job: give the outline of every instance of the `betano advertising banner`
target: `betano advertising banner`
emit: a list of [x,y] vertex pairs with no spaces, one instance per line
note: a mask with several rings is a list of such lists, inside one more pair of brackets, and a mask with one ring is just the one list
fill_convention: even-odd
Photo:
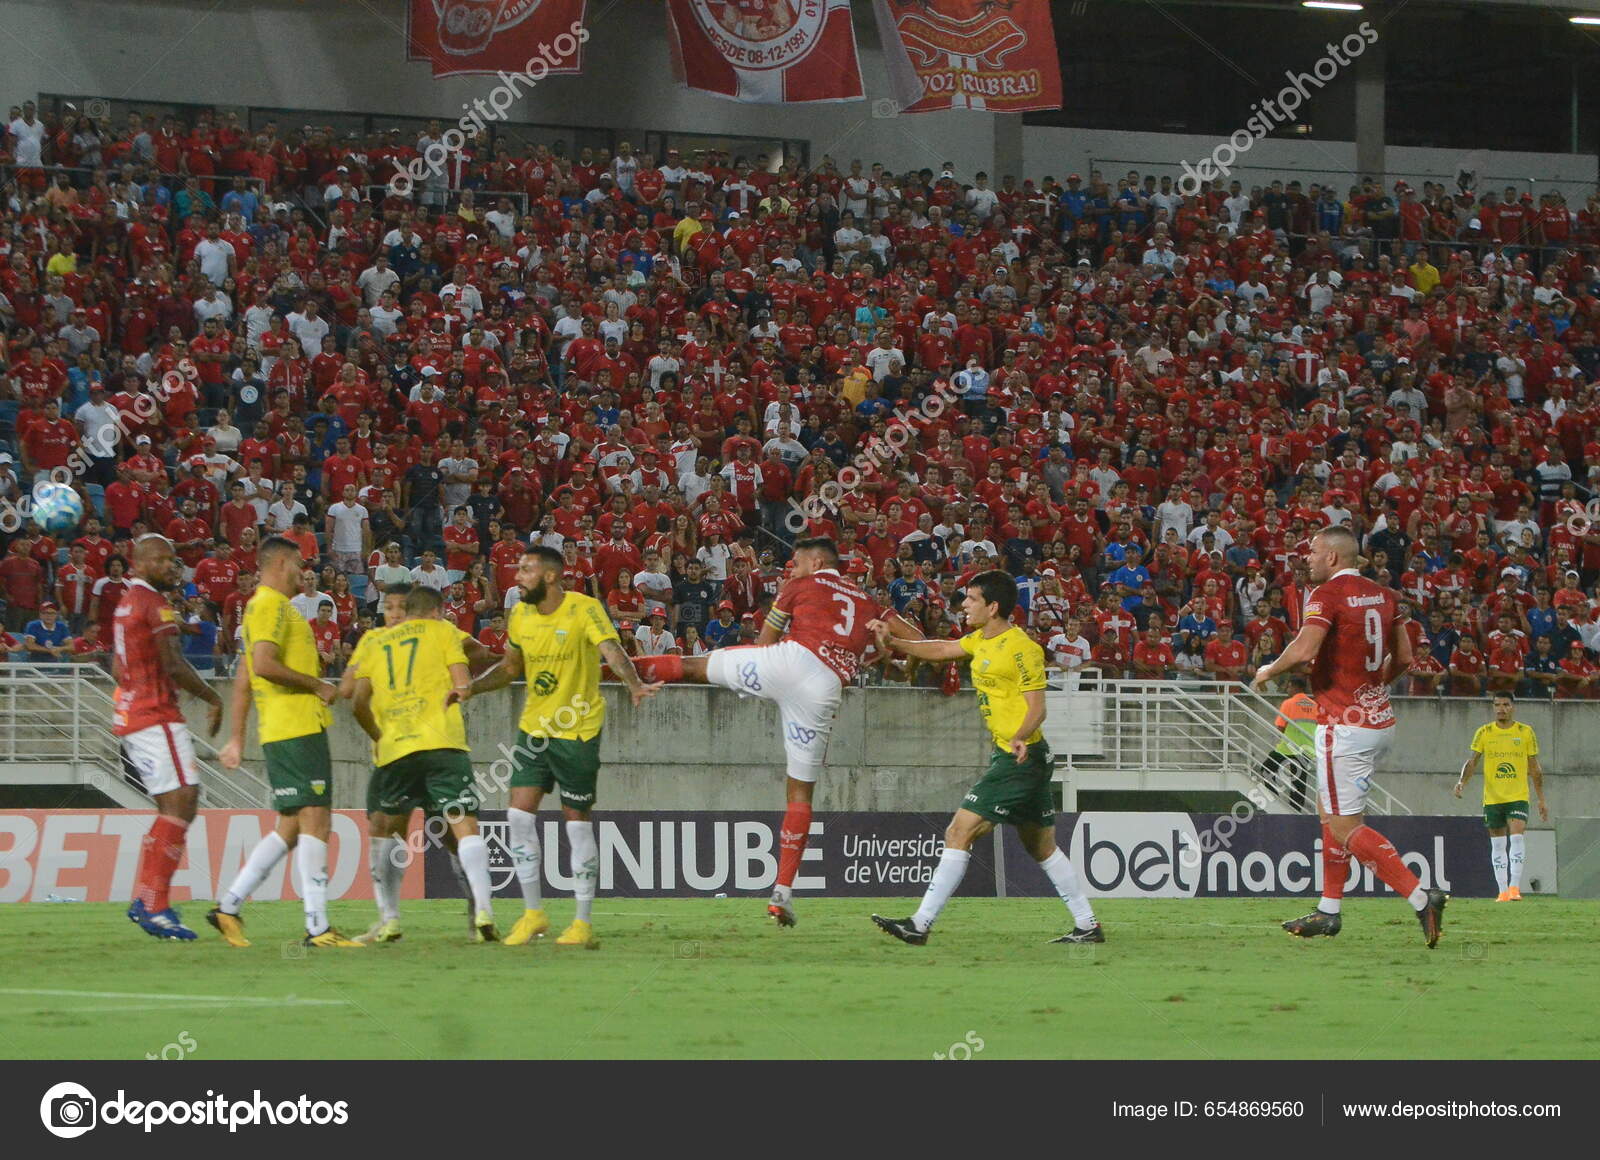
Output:
[[[1236,897],[1319,894],[1321,889],[1320,828],[1316,818],[1259,814],[1243,821],[1231,814],[1088,813],[1059,815],[1058,834],[1093,897]],[[727,812],[607,812],[597,818],[601,893],[617,897],[712,897],[718,894],[759,894],[771,889],[777,870],[780,814],[756,815]],[[797,892],[860,897],[918,897],[924,890],[943,850],[944,817],[903,813],[818,813],[796,885]],[[1381,827],[1426,885],[1464,896],[1494,896],[1495,887],[1485,851],[1481,820],[1474,817],[1382,818]],[[1004,844],[1005,895],[1050,897],[1050,885],[1008,829]],[[560,821],[552,811],[540,830],[546,893],[570,894],[570,861]],[[486,811],[482,819],[496,895],[517,895],[502,812]],[[992,838],[979,841],[959,895],[992,897],[999,893]],[[442,852],[430,847],[426,867],[427,897],[459,897],[459,889]],[[1346,891],[1351,897],[1389,892],[1369,872],[1354,866]]]
[[[96,810],[0,811],[0,902],[65,900],[126,902],[131,896],[143,838],[154,815],[151,811]],[[201,810],[189,828],[186,859],[173,878],[171,898],[179,904],[192,899],[213,900],[227,887],[257,842],[275,826],[277,815],[270,811]],[[368,866],[366,817],[362,811],[334,810],[329,851],[329,899],[369,899],[373,897]],[[299,898],[298,877],[292,856],[284,859],[253,897],[265,901]],[[406,870],[401,897],[422,898],[423,876],[420,857]]]

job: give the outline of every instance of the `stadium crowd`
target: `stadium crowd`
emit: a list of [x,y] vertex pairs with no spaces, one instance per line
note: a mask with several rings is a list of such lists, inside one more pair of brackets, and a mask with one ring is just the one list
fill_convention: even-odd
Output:
[[[1366,573],[1399,592],[1419,660],[1400,692],[1474,695],[1499,689],[1593,698],[1600,675],[1600,533],[1583,514],[1600,469],[1598,196],[1575,212],[1556,191],[1489,190],[1226,182],[1184,197],[1168,176],[1077,174],[1037,181],[822,161],[808,172],[712,150],[688,156],[474,144],[405,198],[386,183],[439,136],[244,128],[231,116],[44,120],[31,102],[11,110],[0,146],[0,496],[14,503],[50,471],[75,479],[92,507],[81,534],[57,545],[13,507],[0,528],[5,647],[38,662],[103,658],[132,537],[157,530],[177,543],[188,590],[175,596],[190,652],[203,666],[231,655],[261,536],[292,535],[307,561],[300,606],[333,672],[372,623],[384,587],[403,578],[443,591],[449,616],[492,648],[500,645],[522,545],[547,543],[567,555],[569,583],[606,601],[630,653],[693,653],[753,640],[797,534],[834,535],[850,575],[932,635],[952,635],[963,579],[997,564],[1017,576],[1028,623],[1058,667],[1140,678],[1245,679],[1294,632],[1307,580],[1299,556],[1318,526],[1348,523],[1362,537]],[[952,672],[893,663],[880,676],[949,686]]]

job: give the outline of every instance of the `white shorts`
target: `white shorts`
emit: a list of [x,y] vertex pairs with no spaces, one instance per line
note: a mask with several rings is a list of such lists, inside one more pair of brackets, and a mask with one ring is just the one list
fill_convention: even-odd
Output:
[[1372,778],[1379,760],[1391,746],[1394,728],[1371,728],[1341,724],[1319,725],[1315,729],[1315,754],[1321,807],[1326,814],[1346,816],[1363,813]]
[[714,650],[708,657],[706,673],[709,683],[775,702],[779,709],[789,777],[806,782],[816,782],[824,764],[832,727],[843,694],[839,677],[807,648],[791,640],[768,646]]
[[129,762],[138,774],[146,791],[153,797],[198,783],[192,740],[187,725],[181,723],[159,724],[125,735],[121,739],[123,750]]

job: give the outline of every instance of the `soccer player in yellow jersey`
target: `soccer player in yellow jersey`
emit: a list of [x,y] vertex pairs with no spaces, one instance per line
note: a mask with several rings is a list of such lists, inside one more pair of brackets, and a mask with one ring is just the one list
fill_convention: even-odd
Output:
[[508,814],[509,846],[526,909],[505,941],[520,946],[543,933],[550,925],[543,909],[537,812],[545,794],[559,787],[573,867],[576,918],[557,940],[557,945],[594,947],[591,917],[597,882],[598,852],[591,815],[594,806],[605,705],[598,688],[602,661],[627,685],[635,707],[662,686],[642,681],[621,645],[616,630],[599,600],[562,587],[563,557],[552,549],[535,545],[521,556],[516,577],[522,596],[508,617],[505,659],[471,683],[474,695],[505,687],[515,678],[526,676],[527,692],[513,758]]
[[970,632],[957,640],[911,640],[894,637],[886,621],[871,622],[880,646],[933,662],[969,660],[980,711],[994,742],[987,771],[969,791],[947,828],[943,853],[918,911],[907,919],[890,919],[874,914],[871,920],[887,933],[913,946],[926,944],[930,928],[966,873],[974,843],[1002,823],[1014,825],[1025,848],[1038,862],[1073,916],[1075,929],[1052,942],[1105,942],[1105,937],[1066,854],[1056,846],[1049,749],[1040,730],[1046,715],[1044,650],[1009,619],[1017,604],[1017,582],[1004,571],[992,570],[977,574],[967,585],[961,611]]
[[1549,815],[1543,789],[1538,742],[1533,728],[1514,719],[1514,699],[1510,693],[1498,693],[1493,700],[1494,721],[1479,728],[1472,738],[1470,755],[1452,792],[1459,799],[1466,785],[1476,771],[1481,758],[1484,768],[1483,814],[1490,838],[1491,858],[1499,893],[1496,901],[1519,901],[1525,857],[1525,830],[1528,817],[1530,780],[1537,797],[1541,821],[1548,821]]
[[[374,742],[374,771],[367,800],[383,832],[403,831],[412,810],[425,804],[442,816],[456,838],[458,855],[467,878],[475,910],[475,936],[480,943],[499,940],[493,920],[488,849],[477,827],[478,801],[461,705],[470,695],[470,671],[459,628],[435,617],[442,603],[436,590],[417,585],[404,597],[404,620],[363,635],[351,662],[357,670],[352,707],[357,721]],[[399,936],[397,898],[379,898],[395,912],[374,941],[395,941]],[[387,889],[392,881],[387,877],[378,886]]]
[[359,947],[332,927],[327,916],[328,840],[331,830],[331,762],[327,734],[337,687],[321,679],[319,654],[308,623],[289,601],[299,590],[301,563],[300,547],[285,537],[271,536],[258,547],[258,586],[243,612],[243,649],[234,681],[229,738],[218,755],[226,768],[239,767],[251,703],[259,716],[259,734],[278,821],[275,830],[260,841],[208,920],[232,946],[249,946],[243,932],[242,905],[291,848],[295,850],[306,916],[305,945],[319,947]]

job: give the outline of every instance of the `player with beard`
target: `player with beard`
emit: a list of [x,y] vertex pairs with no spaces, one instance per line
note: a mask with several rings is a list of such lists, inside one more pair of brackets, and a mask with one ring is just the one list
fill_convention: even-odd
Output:
[[1357,537],[1346,527],[1327,527],[1313,537],[1307,557],[1313,588],[1306,599],[1300,632],[1275,660],[1258,668],[1252,686],[1260,691],[1277,675],[1310,664],[1310,691],[1318,710],[1315,740],[1323,846],[1323,894],[1316,910],[1282,925],[1297,937],[1335,936],[1340,932],[1343,893],[1351,855],[1415,908],[1429,949],[1438,944],[1447,895],[1440,889],[1424,889],[1389,840],[1364,821],[1365,799],[1377,765],[1392,743],[1395,718],[1387,687],[1409,669],[1412,659],[1411,639],[1396,615],[1396,594],[1359,574]]
[[599,687],[602,662],[626,684],[635,707],[661,687],[643,682],[621,645],[616,630],[599,600],[563,588],[564,557],[553,549],[536,545],[521,555],[516,578],[523,595],[508,617],[506,651],[500,663],[471,682],[470,696],[501,689],[518,677],[527,677],[527,691],[514,753],[508,812],[509,848],[526,909],[504,942],[523,946],[550,926],[543,908],[537,811],[545,795],[558,787],[572,856],[576,917],[556,941],[558,946],[596,947],[591,918],[598,877],[598,849],[591,815],[595,805],[601,733],[607,711]]
[[157,806],[157,815],[144,838],[128,918],[154,937],[189,941],[198,937],[170,904],[168,895],[171,878],[183,859],[188,829],[196,814],[199,791],[191,736],[177,700],[178,687],[208,703],[208,734],[214,736],[222,723],[223,701],[183,658],[176,616],[165,594],[179,583],[181,564],[170,541],[154,534],[142,537],[133,548],[133,574],[113,619],[114,716],[113,733],[121,739],[123,753]]

